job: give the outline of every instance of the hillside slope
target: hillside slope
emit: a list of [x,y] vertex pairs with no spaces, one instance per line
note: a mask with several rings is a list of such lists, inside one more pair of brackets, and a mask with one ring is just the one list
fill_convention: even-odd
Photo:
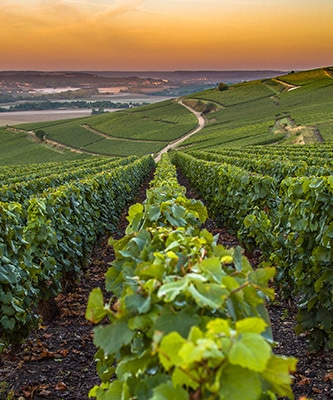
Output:
[[185,101],[194,108],[206,112],[207,124],[205,129],[184,143],[185,147],[189,146],[193,149],[206,149],[220,147],[242,147],[248,145],[258,145],[279,142],[283,144],[305,144],[325,141],[329,142],[333,140],[333,90],[332,67],[287,74],[274,78],[231,85],[225,90],[220,91],[218,88],[197,93],[186,97]]
[[[308,71],[294,72],[272,78],[239,83],[219,87],[191,94],[183,98],[184,103],[195,111],[202,113],[206,120],[206,126],[181,144],[181,149],[204,150],[276,143],[285,144],[304,144],[333,141],[333,66]],[[6,128],[0,129],[0,164],[53,161],[93,155],[126,156],[133,155],[156,154],[170,143],[184,136],[196,128],[198,122],[195,115],[175,101],[165,101],[137,108],[76,119],[42,122],[16,126],[21,130],[26,131],[26,137],[21,133],[14,139]],[[43,131],[47,140],[31,143],[31,131],[36,132]],[[58,143],[64,147],[54,146]],[[13,140],[12,145],[7,142]]]

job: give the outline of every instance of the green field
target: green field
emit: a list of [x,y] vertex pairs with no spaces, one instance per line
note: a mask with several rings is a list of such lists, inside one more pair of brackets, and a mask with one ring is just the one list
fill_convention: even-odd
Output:
[[[205,150],[229,147],[239,147],[274,144],[286,145],[299,143],[304,144],[333,141],[333,66],[308,71],[294,72],[273,78],[240,83],[229,86],[227,90],[219,91],[218,87],[189,95],[183,98],[184,103],[197,111],[205,114],[206,126],[179,146],[183,150]],[[189,133],[198,125],[195,115],[176,101],[169,100],[158,103],[111,113],[101,114],[77,119],[31,123],[17,126],[18,132],[4,128],[0,129],[0,165],[78,159],[93,155],[126,157],[132,155],[156,154],[171,142]],[[35,141],[31,132],[41,130],[45,133],[47,141],[42,142]]]
[[195,116],[178,103],[171,101],[167,101],[123,111],[103,114],[76,119],[47,122],[42,122],[20,125],[16,127],[27,132],[42,130],[45,134],[47,139],[77,150],[83,153],[126,157],[133,154],[142,155],[156,153],[164,147],[171,141],[181,137],[192,130],[197,126],[197,120]]
[[295,73],[293,72],[289,74],[283,76],[277,77],[282,81],[290,84],[297,85],[305,85],[313,82],[314,81],[319,81],[323,79],[326,79],[327,77],[332,78],[333,68],[333,67],[329,67],[325,68],[321,68],[307,71],[302,71]]
[[220,91],[216,89],[212,89],[197,93],[193,95],[188,95],[187,98],[194,98],[208,101],[212,101],[227,107],[243,103],[247,103],[255,101],[255,100],[268,97],[272,95],[272,90],[268,87],[264,85],[261,81],[255,81],[249,82],[236,84],[232,85],[228,90],[220,92]]
[[99,115],[90,119],[87,124],[93,128],[114,137],[137,140],[148,140],[169,142],[176,139],[195,128],[197,121],[195,117],[180,105],[171,101],[166,101],[149,105],[117,113],[113,113],[109,116]]
[[69,150],[52,149],[47,146],[39,144],[31,139],[29,139],[25,133],[21,133],[12,132],[4,128],[0,128],[0,166],[15,164],[40,163],[54,161],[59,161],[57,162],[86,158],[91,156],[85,154],[81,154],[75,153]]
[[[333,141],[333,82],[331,69],[327,68],[290,74],[267,80],[247,82],[230,86],[228,90],[222,91],[213,89],[187,96],[188,103],[193,105],[193,100],[210,101],[221,106],[208,114],[206,127],[200,132],[183,143],[183,149],[205,149],[221,147],[243,147],[248,145],[273,143],[285,138],[286,143],[293,143],[297,131],[297,135],[302,137],[305,143],[310,143],[319,139],[308,133],[313,131],[318,132],[324,141]],[[286,127],[278,122],[288,116]]]

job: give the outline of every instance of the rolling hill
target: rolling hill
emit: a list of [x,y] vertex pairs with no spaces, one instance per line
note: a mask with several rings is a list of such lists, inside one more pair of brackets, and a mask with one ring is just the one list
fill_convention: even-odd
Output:
[[[333,66],[308,71],[294,72],[270,78],[226,85],[223,90],[216,88],[187,95],[182,99],[185,104],[205,116],[206,123],[204,128],[181,144],[181,149],[202,150],[272,144],[307,144],[333,141]],[[171,142],[183,137],[197,127],[197,119],[191,112],[176,101],[172,100],[126,110],[76,119],[26,124],[0,128],[0,165],[32,162],[61,161],[93,156],[116,156],[125,157],[132,155],[156,154]],[[38,140],[35,135],[38,130],[43,135],[44,141]]]

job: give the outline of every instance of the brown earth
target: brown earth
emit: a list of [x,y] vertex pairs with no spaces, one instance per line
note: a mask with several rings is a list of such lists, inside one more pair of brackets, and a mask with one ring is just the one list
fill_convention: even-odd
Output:
[[298,125],[289,115],[285,115],[285,116],[277,118],[273,126],[269,131],[274,134],[278,134],[285,133],[286,136],[283,142],[286,144],[296,144],[300,145],[321,142],[319,143],[325,142],[319,131],[318,127],[314,126]]
[[[96,350],[93,344],[93,327],[84,317],[89,293],[95,287],[104,287],[104,275],[114,257],[113,248],[107,245],[108,235],[99,239],[90,258],[91,260],[80,282],[76,282],[68,292],[60,294],[56,299],[56,305],[36,331],[29,336],[22,346],[8,350],[0,356],[0,399],[36,399],[62,399],[81,400],[88,399],[88,390],[100,382],[95,369],[94,354]],[[332,353],[308,353],[306,346],[306,337],[296,337],[293,330],[295,323],[295,307],[277,296],[275,303],[268,306],[275,340],[278,342],[275,352],[288,356],[297,357],[299,361],[293,388],[295,399],[299,400],[303,395],[316,400],[333,400],[333,360]],[[213,221],[208,220],[205,227],[215,233],[220,233],[220,242],[228,248],[238,244],[236,238],[228,233],[227,229],[217,227]],[[113,237],[121,237],[127,224],[124,213],[119,224],[118,231]],[[260,259],[260,250],[247,255],[252,265],[257,265]],[[141,189],[135,202],[142,202],[145,198],[146,188],[150,178]],[[179,177],[180,183],[188,188],[186,197],[195,197],[195,193],[191,191],[185,179]]]

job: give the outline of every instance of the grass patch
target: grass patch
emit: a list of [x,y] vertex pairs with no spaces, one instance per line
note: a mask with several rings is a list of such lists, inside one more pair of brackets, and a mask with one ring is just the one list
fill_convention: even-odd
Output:
[[84,159],[91,156],[85,154],[80,154],[72,152],[68,150],[59,151],[38,143],[28,138],[25,133],[10,132],[4,128],[0,128],[0,166],[16,164],[41,163],[52,161],[62,161]]

